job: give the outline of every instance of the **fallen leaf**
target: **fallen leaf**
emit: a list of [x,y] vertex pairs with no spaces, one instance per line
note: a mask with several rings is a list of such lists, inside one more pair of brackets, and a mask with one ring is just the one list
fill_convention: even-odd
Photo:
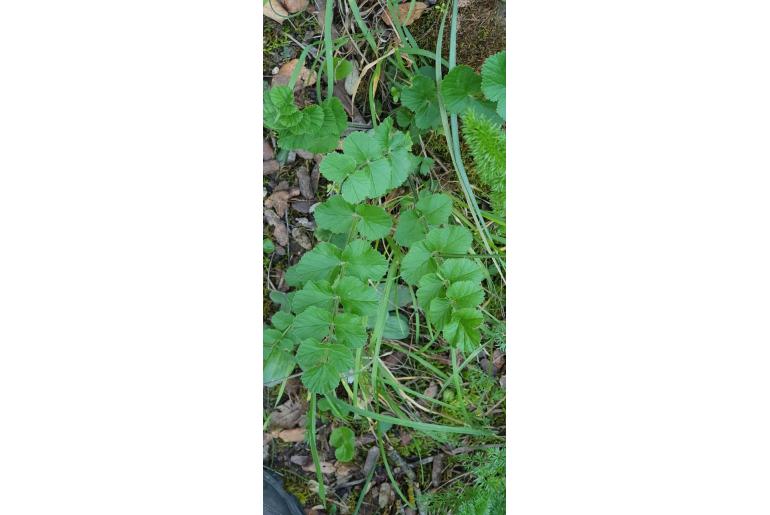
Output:
[[[273,76],[271,84],[274,87],[288,85],[295,66],[300,62],[296,58],[285,63],[279,68],[277,73]],[[316,74],[303,66],[300,71],[294,87],[295,90],[314,85],[316,82]]]
[[269,141],[265,140],[263,142],[263,161],[265,161],[270,160],[274,158],[274,151]]
[[335,473],[337,482],[341,482],[342,480],[351,476],[354,471],[358,469],[357,465],[340,462],[335,463]]
[[288,12],[293,14],[305,10],[309,4],[309,0],[282,0],[283,5]]
[[272,160],[263,161],[263,175],[267,175],[272,174],[276,172],[280,169],[280,165],[276,159],[270,159]]
[[310,175],[306,166],[303,165],[298,167],[296,174],[298,179],[299,184],[299,188],[302,196],[306,199],[311,199],[315,198],[315,192],[313,191],[311,179]]
[[383,510],[390,504],[391,500],[391,493],[393,493],[389,483],[386,482],[381,484],[378,497],[378,504],[381,510]]
[[291,429],[286,429],[279,432],[273,432],[272,434],[285,442],[294,442],[292,443],[303,442],[305,439],[306,430],[303,426],[299,428]]
[[268,224],[273,227],[273,236],[279,246],[286,247],[289,242],[289,237],[288,230],[283,220],[278,216],[274,210],[270,209],[264,209],[264,217]]
[[[411,2],[408,2],[400,4],[399,3],[397,15],[400,22],[404,25],[408,26],[421,17],[426,8],[428,7],[426,3],[422,2],[415,2],[411,16],[407,19],[410,10]],[[392,25],[390,16],[388,11],[384,10],[382,14],[382,19],[387,23]]]
[[344,88],[347,93],[352,96],[354,91],[355,86],[359,79],[360,75],[357,64],[354,60],[351,72],[344,80]]
[[312,153],[301,149],[297,149],[296,151],[298,156],[303,159],[309,160],[313,159],[315,154]]
[[305,408],[299,403],[293,400],[289,400],[278,406],[272,413],[270,419],[271,426],[287,429],[294,428],[305,411]]
[[442,468],[443,468],[444,454],[438,454],[434,457],[432,467],[432,484],[434,487],[438,487],[441,481]]
[[292,208],[296,211],[300,213],[307,214],[311,212],[311,208],[315,202],[307,200],[299,200],[292,202]]
[[274,209],[276,213],[279,217],[284,217],[289,207],[288,200],[300,194],[299,188],[294,188],[290,190],[283,190],[283,189],[275,191],[264,201],[264,207],[267,209]]
[[502,388],[505,389],[505,380],[506,376],[504,375],[503,374],[500,378],[499,383]]
[[313,247],[313,243],[311,239],[304,230],[298,227],[292,228],[292,237],[303,249],[307,250],[311,250]]
[[[300,466],[305,472],[315,472],[315,466],[311,456],[294,455],[290,457],[290,462]],[[333,474],[335,470],[334,464],[324,461],[319,462],[322,474]]]
[[263,15],[281,24],[287,19],[289,14],[282,4],[276,0],[267,0],[263,5]]
[[379,449],[377,446],[373,446],[368,451],[364,466],[363,471],[364,476],[367,476],[372,469],[376,466],[378,460],[379,454]]
[[429,385],[429,387],[423,392],[423,396],[424,395],[431,398],[435,398],[435,397],[438,393],[439,388],[437,383],[433,382]]

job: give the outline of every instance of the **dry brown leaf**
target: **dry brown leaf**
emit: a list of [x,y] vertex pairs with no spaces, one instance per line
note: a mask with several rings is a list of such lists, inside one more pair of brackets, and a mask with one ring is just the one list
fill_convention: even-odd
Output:
[[335,473],[337,482],[340,482],[346,478],[352,475],[353,472],[358,469],[357,465],[340,462],[335,463]]
[[[421,17],[426,8],[428,7],[426,3],[422,2],[415,2],[411,16],[407,19],[410,10],[411,2],[406,2],[399,5],[397,14],[400,22],[404,25],[408,26]],[[387,10],[384,10],[382,14],[382,19],[387,23],[392,25],[390,16]]]
[[391,488],[389,483],[385,482],[380,485],[378,497],[378,504],[381,510],[384,510],[391,502],[391,495],[393,492]]
[[295,242],[300,245],[303,249],[307,250],[311,250],[313,248],[313,244],[312,240],[302,228],[294,227],[291,234]]
[[[290,457],[290,462],[300,466],[305,472],[315,472],[315,466],[311,456],[296,455]],[[322,474],[333,474],[335,470],[334,464],[324,461],[319,462]]]
[[265,140],[263,142],[263,161],[265,161],[270,160],[274,158],[274,151],[269,141]]
[[373,446],[368,451],[363,470],[364,477],[376,466],[378,460],[379,454],[379,449],[377,446]]
[[293,400],[289,400],[278,406],[277,409],[272,412],[270,419],[271,426],[280,428],[289,429],[295,427],[305,411],[305,408],[299,403]]
[[306,199],[311,199],[315,198],[315,192],[313,191],[311,179],[310,175],[306,166],[303,165],[297,168],[296,174],[298,179],[299,184],[299,188],[302,196]]
[[288,200],[301,194],[298,188],[293,188],[289,190],[278,189],[265,199],[264,206],[267,209],[274,209],[276,213],[279,217],[284,217],[289,207]]
[[280,169],[280,165],[276,159],[270,159],[272,160],[263,161],[263,175],[268,175],[272,174],[276,172]]
[[284,247],[288,245],[289,241],[289,236],[287,227],[283,220],[271,209],[264,209],[264,217],[268,224],[273,227],[273,235],[279,246]]
[[292,443],[303,442],[305,439],[306,430],[303,426],[299,428],[291,429],[286,429],[279,432],[272,432],[273,436],[279,438],[285,442],[294,442]]
[[303,11],[307,8],[309,4],[309,0],[281,0],[284,6],[288,12],[293,14],[298,12]]
[[286,20],[289,14],[285,7],[277,0],[269,0],[263,4],[263,15],[281,24]]
[[[298,63],[298,59],[295,58],[285,63],[279,68],[278,73],[273,76],[271,84],[273,87],[289,85],[288,84],[295,67]],[[297,81],[294,87],[295,90],[314,85],[316,82],[316,74],[303,66],[300,71]]]

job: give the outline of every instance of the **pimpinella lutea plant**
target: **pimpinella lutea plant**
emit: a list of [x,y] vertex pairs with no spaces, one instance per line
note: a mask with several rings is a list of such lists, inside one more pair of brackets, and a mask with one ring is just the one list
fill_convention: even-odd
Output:
[[345,236],[343,244],[321,241],[285,273],[286,283],[296,289],[291,298],[289,311],[280,311],[273,316],[272,326],[265,329],[265,382],[273,383],[289,376],[297,364],[303,370],[301,380],[311,392],[325,394],[335,389],[346,374],[354,374],[354,351],[363,347],[376,320],[372,319],[384,303],[386,313],[393,309],[383,297],[382,281],[397,255],[400,277],[406,285],[416,287],[417,306],[432,326],[441,331],[448,343],[462,352],[470,352],[479,344],[482,316],[478,308],[485,296],[480,284],[484,276],[481,265],[467,257],[472,244],[472,235],[465,227],[449,224],[453,200],[444,194],[421,193],[412,208],[395,214],[370,201],[381,197],[403,184],[419,165],[420,159],[412,154],[409,135],[394,129],[388,118],[374,130],[353,133],[344,140],[341,152],[329,153],[320,164],[321,174],[333,183],[333,189],[340,192],[317,206],[314,212],[318,229]]
[[347,117],[341,102],[335,97],[329,98],[316,105],[311,105],[301,109],[295,105],[293,89],[288,86],[277,86],[265,91],[263,103],[263,117],[264,125],[277,133],[279,146],[287,150],[296,149],[302,149],[315,153],[321,153],[328,152],[336,148],[341,135],[347,126]]

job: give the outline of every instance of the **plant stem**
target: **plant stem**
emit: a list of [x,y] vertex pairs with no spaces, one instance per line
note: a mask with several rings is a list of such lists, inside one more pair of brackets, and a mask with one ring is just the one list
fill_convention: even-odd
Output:
[[318,452],[316,437],[316,424],[317,398],[315,393],[311,393],[309,409],[310,415],[310,423],[309,434],[311,453],[315,468],[318,485],[318,491],[319,495],[325,507],[327,504],[325,494],[325,490]]

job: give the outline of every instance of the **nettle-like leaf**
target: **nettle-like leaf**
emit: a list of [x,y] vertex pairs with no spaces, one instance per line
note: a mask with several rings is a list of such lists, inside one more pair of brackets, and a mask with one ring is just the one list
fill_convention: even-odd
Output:
[[452,209],[452,199],[446,195],[440,194],[421,193],[414,209],[401,212],[395,235],[396,241],[403,246],[410,246],[424,238],[431,229],[447,223]]
[[296,286],[311,280],[331,280],[339,270],[341,263],[340,256],[342,251],[331,243],[321,242],[316,245],[312,250],[304,254],[298,263],[287,270],[285,276],[286,283],[291,286]]
[[403,90],[401,96],[402,105],[411,110],[414,114],[414,122],[417,127],[421,129],[428,129],[439,126],[440,122],[440,112],[437,98],[436,81],[423,75],[414,75],[411,86]]
[[287,270],[285,276],[286,283],[292,286],[297,286],[313,280],[320,280],[333,281],[344,266],[347,275],[355,277],[364,281],[369,280],[377,281],[383,277],[387,269],[387,261],[384,256],[371,247],[370,242],[363,240],[354,240],[342,250],[330,243],[320,242],[310,251],[304,254],[298,263]]
[[502,123],[502,118],[497,114],[495,104],[483,98],[481,87],[481,77],[465,64],[454,67],[441,81],[441,95],[448,113],[459,114],[472,111],[488,119],[494,123]]
[[337,284],[335,292],[339,299],[342,306],[346,311],[363,316],[369,316],[376,313],[379,302],[379,297],[375,289],[372,288],[359,279],[354,277],[343,277]]
[[313,337],[301,342],[295,358],[303,372],[301,378],[302,382],[311,393],[327,393],[335,389],[339,384],[341,374],[347,373],[353,366],[353,355],[350,349],[341,343],[322,343]]
[[381,197],[390,190],[401,185],[419,164],[420,160],[411,154],[411,137],[392,128],[392,119],[388,118],[375,129],[365,132],[353,132],[343,142],[343,154],[333,153],[326,156],[320,165],[320,172],[329,180],[339,184],[342,197],[351,204],[356,204],[366,199]]
[[296,346],[296,340],[292,335],[286,334],[281,330],[274,328],[268,328],[263,331],[263,381],[265,385],[273,385],[289,376],[293,370],[295,365],[294,350]]
[[460,351],[464,353],[469,353],[476,349],[480,343],[480,329],[483,319],[483,315],[479,310],[471,308],[465,308],[452,312],[449,321],[444,325],[443,332],[444,336],[449,344],[456,347]]
[[314,213],[316,222],[321,229],[325,229],[337,234],[348,234],[355,223],[356,230],[360,236],[368,240],[373,240],[383,238],[389,233],[392,226],[392,218],[384,209],[378,206],[363,204],[353,206],[339,196],[335,196],[316,207]]
[[347,462],[351,461],[355,455],[355,435],[353,431],[346,427],[338,427],[331,432],[329,441],[330,445],[335,448],[335,456],[338,461]]
[[371,247],[369,242],[362,240],[354,240],[341,252],[341,259],[344,264],[346,273],[363,281],[371,280],[376,281],[382,278],[385,274],[387,270],[387,261],[385,257],[377,251]]
[[341,103],[336,97],[329,98],[317,105],[311,105],[301,110],[294,104],[294,92],[287,86],[279,86],[265,90],[263,106],[263,119],[265,126],[278,132],[279,145],[284,149],[304,149],[313,153],[328,152],[336,148],[342,133],[347,126],[347,116]]
[[366,318],[352,313],[338,312],[316,306],[311,306],[296,316],[293,326],[293,336],[301,340],[312,338],[322,339],[330,336],[339,343],[348,347],[357,348],[362,347],[366,340]]
[[425,239],[413,245],[403,259],[401,263],[401,276],[407,284],[416,285],[422,276],[435,272],[438,267],[436,257],[440,254],[464,254],[470,249],[472,241],[472,235],[466,228],[459,226],[450,226],[430,231]]
[[487,99],[497,103],[497,113],[503,119],[505,119],[506,91],[506,77],[505,73],[506,65],[506,52],[502,51],[487,58],[483,64],[481,71],[481,89]]

